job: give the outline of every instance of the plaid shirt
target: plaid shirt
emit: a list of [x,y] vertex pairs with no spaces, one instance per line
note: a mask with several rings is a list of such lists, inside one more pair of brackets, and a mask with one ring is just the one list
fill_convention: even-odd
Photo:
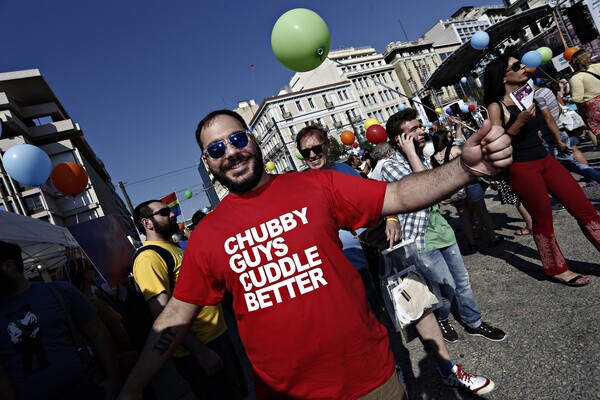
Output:
[[[431,208],[428,208],[411,213],[398,214],[399,223],[402,229],[403,240],[415,238],[418,249],[421,250],[425,249],[425,234],[427,230]],[[394,152],[382,168],[381,175],[384,181],[389,182],[393,182],[398,181],[404,177],[413,173],[412,169],[408,160],[400,152]],[[429,159],[419,156],[426,169],[432,169]]]

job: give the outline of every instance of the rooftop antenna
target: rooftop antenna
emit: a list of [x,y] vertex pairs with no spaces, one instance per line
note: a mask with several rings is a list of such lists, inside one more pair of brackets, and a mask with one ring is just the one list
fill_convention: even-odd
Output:
[[400,19],[398,19],[399,25],[400,25],[405,37],[406,41],[408,42],[411,40],[409,40],[405,30],[402,24]]

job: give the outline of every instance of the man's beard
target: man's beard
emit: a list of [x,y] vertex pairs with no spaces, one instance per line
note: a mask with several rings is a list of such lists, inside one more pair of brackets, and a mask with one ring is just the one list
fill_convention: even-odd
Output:
[[153,218],[154,226],[154,231],[158,234],[165,240],[170,240],[171,236],[179,230],[179,226],[176,221],[167,221],[169,223],[161,224]]
[[[256,154],[241,154],[236,157],[229,158],[218,170],[210,169],[216,180],[226,187],[227,187],[230,192],[240,194],[248,192],[255,188],[262,176],[263,168],[262,158]],[[240,179],[231,178],[226,175],[231,165],[234,165],[239,162],[248,162],[251,173],[250,175]]]

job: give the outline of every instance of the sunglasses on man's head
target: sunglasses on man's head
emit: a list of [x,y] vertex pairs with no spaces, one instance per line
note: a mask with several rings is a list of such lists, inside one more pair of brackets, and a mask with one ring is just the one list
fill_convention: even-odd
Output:
[[312,147],[304,149],[299,149],[300,154],[305,158],[309,158],[311,151],[315,154],[321,154],[323,151],[323,146],[326,142],[321,143],[323,144],[316,145]]
[[506,72],[512,71],[515,72],[519,72],[517,71],[521,70],[521,63],[520,61],[516,61],[516,62],[512,64],[508,70]]
[[151,214],[147,217],[145,218],[149,218],[153,216],[158,215],[165,217],[170,215],[171,211],[172,210],[168,207],[165,207],[158,210]]
[[228,139],[212,143],[205,148],[204,153],[213,160],[217,160],[221,158],[225,155],[226,151],[227,144],[231,144],[237,149],[243,149],[248,145],[249,141],[248,132],[246,131],[238,131],[230,135]]

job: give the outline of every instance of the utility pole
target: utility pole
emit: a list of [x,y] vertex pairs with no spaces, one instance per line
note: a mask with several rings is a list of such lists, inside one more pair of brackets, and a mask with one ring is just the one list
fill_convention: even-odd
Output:
[[124,196],[126,202],[129,208],[131,215],[133,215],[134,209],[132,205],[131,201],[127,192],[126,191],[124,184],[122,181],[119,181],[118,184]]

